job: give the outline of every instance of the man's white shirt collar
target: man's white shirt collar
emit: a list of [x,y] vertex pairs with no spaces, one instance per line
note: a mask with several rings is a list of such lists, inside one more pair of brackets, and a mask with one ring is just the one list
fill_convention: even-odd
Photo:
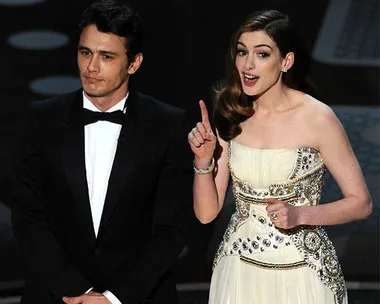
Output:
[[[112,111],[120,110],[124,112],[125,108],[124,106],[127,98],[128,98],[129,95],[129,91],[128,91],[125,97],[119,101],[119,102],[105,112],[114,112]],[[96,108],[94,104],[89,100],[83,90],[83,108],[93,111],[98,112],[102,112],[97,108]]]

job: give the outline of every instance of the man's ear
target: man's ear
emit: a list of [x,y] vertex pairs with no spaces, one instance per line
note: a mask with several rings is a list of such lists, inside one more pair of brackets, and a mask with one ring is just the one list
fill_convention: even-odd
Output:
[[140,53],[136,55],[134,59],[129,65],[127,68],[128,70],[128,74],[132,75],[133,74],[138,70],[142,63],[143,59],[143,55],[144,54]]

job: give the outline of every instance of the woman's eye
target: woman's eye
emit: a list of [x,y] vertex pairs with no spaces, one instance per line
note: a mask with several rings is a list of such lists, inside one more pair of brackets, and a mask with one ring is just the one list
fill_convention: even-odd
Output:
[[270,56],[270,54],[266,52],[260,52],[259,55],[259,57],[264,58],[266,58]]

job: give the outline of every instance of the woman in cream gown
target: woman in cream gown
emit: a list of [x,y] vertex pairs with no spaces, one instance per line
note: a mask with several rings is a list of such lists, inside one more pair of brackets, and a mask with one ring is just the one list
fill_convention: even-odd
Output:
[[[227,79],[218,87],[214,111],[217,137],[213,133],[205,104],[200,100],[202,119],[189,134],[188,139],[194,154],[194,213],[203,224],[213,220],[222,208],[228,183],[232,179],[236,210],[232,216],[214,260],[209,299],[210,304],[347,304],[347,293],[343,275],[333,245],[321,226],[339,224],[367,217],[371,211],[371,200],[362,173],[342,127],[330,108],[321,102],[295,89],[306,75],[306,57],[299,39],[287,16],[277,11],[262,11],[249,16],[242,24],[231,41],[227,66]],[[324,173],[327,168],[338,182],[344,196],[341,200],[319,205]]]

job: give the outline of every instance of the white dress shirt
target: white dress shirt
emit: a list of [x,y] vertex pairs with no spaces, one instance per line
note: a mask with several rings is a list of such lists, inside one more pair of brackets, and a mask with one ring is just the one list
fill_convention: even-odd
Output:
[[[117,147],[120,132],[122,125],[106,121],[99,121],[85,126],[85,159],[86,173],[88,188],[90,204],[95,235],[97,236],[104,205],[110,175]],[[105,112],[112,112],[117,110],[121,110],[125,112],[124,106],[129,93],[122,100]],[[90,110],[100,112],[89,100],[83,92],[83,107]],[[108,290],[103,293],[112,304],[121,304],[121,302]],[[90,289],[87,293],[93,289]]]

